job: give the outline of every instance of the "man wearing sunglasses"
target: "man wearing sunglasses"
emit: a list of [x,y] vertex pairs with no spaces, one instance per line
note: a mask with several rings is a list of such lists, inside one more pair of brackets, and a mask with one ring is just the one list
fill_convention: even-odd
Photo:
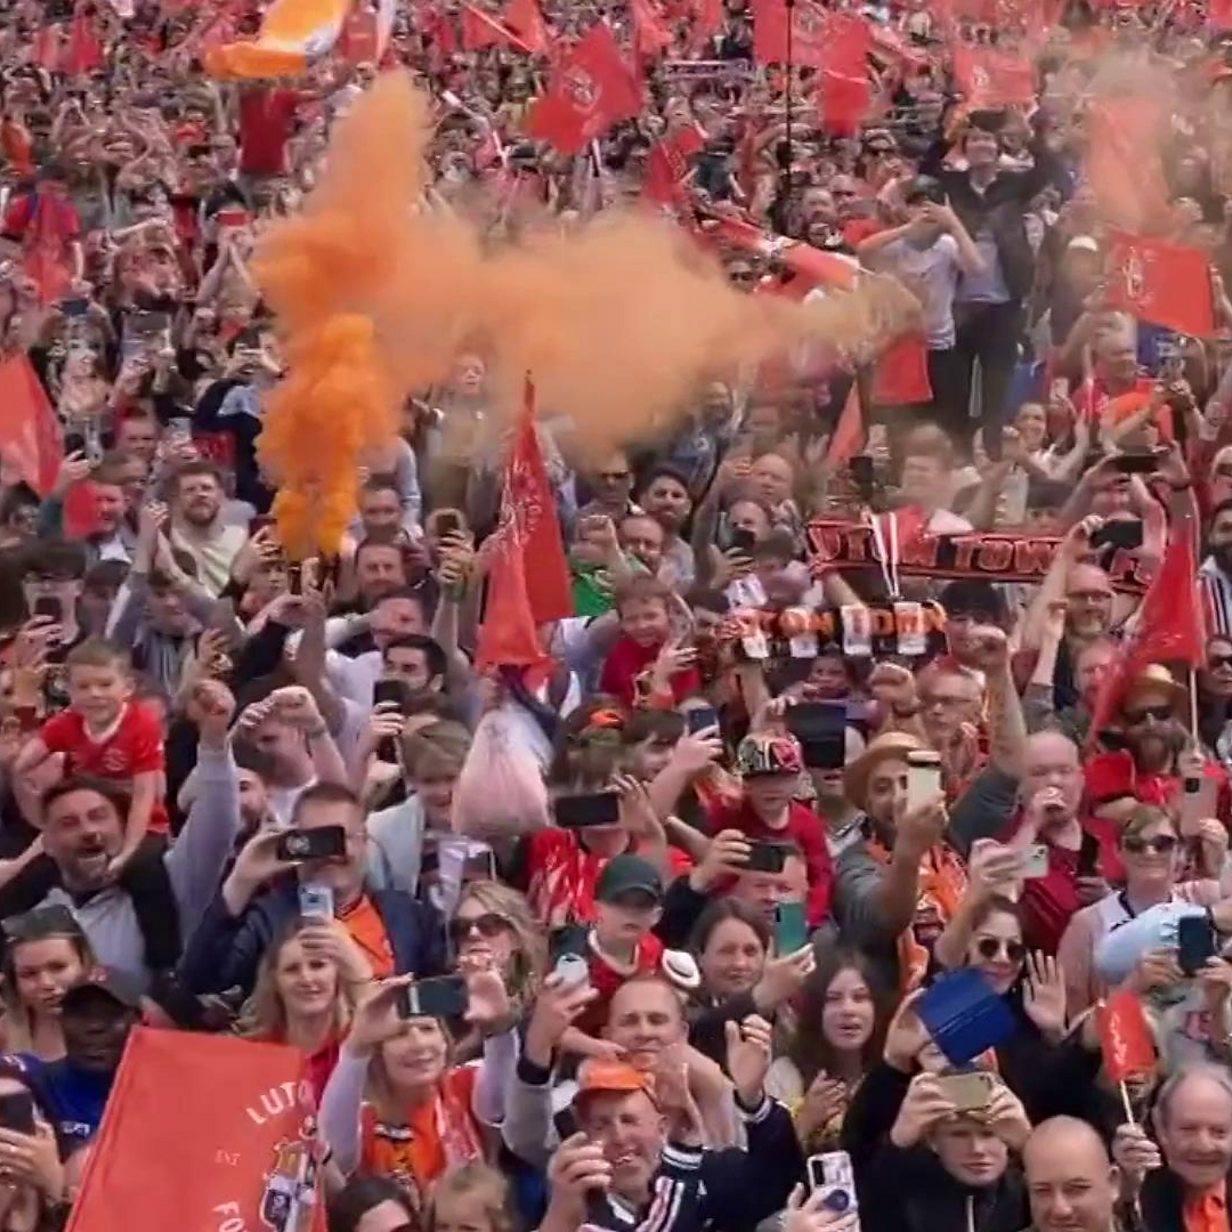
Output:
[[1209,777],[1218,781],[1216,816],[1226,820],[1230,812],[1227,771],[1192,754],[1182,717],[1188,695],[1162,664],[1147,664],[1126,689],[1119,708],[1119,735],[1124,747],[1095,757],[1087,765],[1085,773],[1086,792],[1095,816],[1121,825],[1141,803],[1167,806],[1179,793],[1182,777]]

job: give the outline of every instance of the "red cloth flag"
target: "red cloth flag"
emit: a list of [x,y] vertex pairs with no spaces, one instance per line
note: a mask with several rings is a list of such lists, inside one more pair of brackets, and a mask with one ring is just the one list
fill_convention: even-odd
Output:
[[576,44],[561,56],[554,67],[547,92],[537,99],[526,119],[525,132],[531,137],[548,141],[564,154],[577,154],[591,141],[603,135],[618,121],[635,118],[641,112],[642,96],[633,73],[621,53],[610,28],[600,21]]
[[630,8],[634,30],[634,45],[638,56],[643,59],[658,59],[671,47],[673,36],[660,15],[656,12],[651,0],[630,0]]
[[60,425],[46,392],[24,352],[19,352],[0,363],[0,447],[0,455],[40,497],[46,497],[54,485],[63,457],[63,438]]
[[492,17],[468,4],[463,4],[461,10],[461,36],[463,49],[468,52],[478,51],[504,41],[505,33]]
[[[313,1129],[313,1102],[304,1053],[292,1046],[254,1042],[233,1037],[136,1028],[129,1039],[69,1223],[70,1232],[161,1232],[169,1228],[265,1227],[324,1232],[325,1212],[319,1182],[319,1152]],[[175,1168],[151,1167],[151,1160],[175,1159]]]
[[70,76],[91,74],[105,65],[104,49],[96,34],[92,17],[87,14],[83,4],[78,3],[69,26],[68,39],[64,50],[62,70]]
[[61,25],[48,23],[40,26],[35,36],[29,59],[32,64],[49,72],[59,71],[62,47]]
[[1161,104],[1155,99],[1143,98],[1109,98],[1093,101],[1088,108],[1086,120],[1087,145],[1086,172],[1103,218],[1112,225],[1134,232],[1151,230],[1167,215],[1169,198],[1160,151],[1162,124]]
[[906,406],[929,402],[933,396],[928,372],[927,351],[923,337],[917,333],[910,333],[897,338],[878,356],[874,370],[871,400],[874,406]]
[[476,652],[477,666],[539,666],[547,659],[539,644],[536,626],[570,616],[573,611],[570,577],[554,501],[535,428],[534,388],[528,378],[526,385],[525,404],[505,468],[500,524],[486,545],[488,586],[484,619],[478,634]]
[[1205,251],[1139,235],[1113,231],[1108,256],[1107,304],[1109,308],[1125,311],[1145,321],[1172,329],[1182,334],[1204,338],[1212,336],[1216,331],[1215,308],[1208,255]]
[[503,23],[520,45],[536,55],[548,55],[551,47],[551,35],[537,0],[510,0],[503,13]]
[[788,62],[788,28],[790,19],[792,33],[791,62],[797,66],[825,67],[828,53],[827,49],[830,37],[830,18],[825,9],[811,0],[798,0],[789,8],[784,0],[754,0],[754,60],[760,64]]
[[1114,993],[1098,1007],[1098,1030],[1105,1071],[1113,1082],[1120,1083],[1129,1078],[1154,1073],[1156,1066],[1156,1049],[1154,1037],[1148,1024],[1140,1000],[1131,989],[1123,989]]
[[970,107],[978,108],[1033,104],[1035,99],[1035,76],[1031,63],[1017,56],[1009,55],[990,49],[961,44],[954,48],[953,61],[955,78]]
[[864,427],[857,380],[854,379],[827,448],[826,465],[832,469],[845,465],[860,449],[864,439]]
[[872,103],[871,85],[867,74],[862,69],[857,76],[829,68],[822,71],[819,92],[823,128],[830,136],[849,137],[856,134],[868,116]]
[[695,128],[682,128],[666,136],[653,147],[648,159],[643,191],[647,199],[664,208],[682,211],[687,209],[688,199],[683,183],[689,172],[688,159],[705,144]]
[[1196,577],[1197,562],[1196,528],[1192,519],[1184,518],[1170,525],[1167,545],[1158,571],[1149,586],[1140,607],[1134,632],[1121,646],[1116,663],[1106,677],[1095,700],[1091,729],[1093,738],[1116,716],[1126,688],[1149,664],[1179,664],[1195,669],[1205,662],[1206,635],[1204,609]]
[[690,50],[695,54],[703,47],[706,42],[720,33],[723,27],[724,17],[722,0],[694,0],[692,26],[690,32]]
[[356,65],[376,62],[379,57],[379,45],[376,13],[368,4],[360,2],[354,5],[345,20],[335,48],[336,53],[349,64]]

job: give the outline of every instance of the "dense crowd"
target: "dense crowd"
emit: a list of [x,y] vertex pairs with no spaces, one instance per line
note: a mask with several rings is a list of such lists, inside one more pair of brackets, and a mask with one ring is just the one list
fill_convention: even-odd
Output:
[[[870,3],[685,1],[356,4],[340,36],[276,80],[246,76],[230,48],[263,37],[257,0],[12,0],[0,25],[0,1232],[184,1226],[342,1232],[855,1232],[1231,1232],[1232,1114],[1232,311],[1223,282],[1232,269],[1232,11],[1187,0],[1140,6],[1018,0]],[[601,446],[582,403],[519,422],[482,338],[459,342],[450,373],[397,406],[398,433],[357,453],[342,540],[299,553],[260,437],[294,362],[263,282],[262,244],[313,200],[336,129],[384,73],[408,76],[432,101],[423,211],[467,218],[494,252],[642,209],[745,296],[817,308],[892,278],[914,297],[910,326],[738,368],[715,354],[683,406]],[[205,1128],[189,1090],[225,1103],[244,1073],[300,1073],[309,1098],[248,1117],[305,1123],[276,1141],[278,1165],[235,1154],[249,1196],[230,1222],[187,1160]],[[152,1110],[138,1102],[160,1054],[178,1058]],[[570,140],[563,80],[593,127]],[[634,104],[614,107],[616,71]]]

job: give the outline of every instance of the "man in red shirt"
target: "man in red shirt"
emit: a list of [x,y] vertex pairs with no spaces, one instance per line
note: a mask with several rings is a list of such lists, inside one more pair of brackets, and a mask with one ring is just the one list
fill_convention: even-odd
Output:
[[822,821],[813,811],[794,799],[803,769],[802,749],[794,736],[757,732],[745,736],[737,751],[736,768],[743,780],[743,793],[736,803],[717,802],[708,809],[709,830],[714,835],[726,830],[738,830],[755,842],[794,843],[804,855],[808,879],[807,918],[811,927],[818,927],[829,916],[833,886],[833,869]]

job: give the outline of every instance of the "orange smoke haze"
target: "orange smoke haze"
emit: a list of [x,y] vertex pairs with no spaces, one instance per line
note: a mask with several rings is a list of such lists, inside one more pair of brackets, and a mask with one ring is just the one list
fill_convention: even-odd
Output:
[[[301,215],[274,225],[259,247],[256,273],[284,331],[290,374],[271,399],[259,448],[262,464],[284,488],[276,512],[296,544],[307,534],[302,518],[319,512],[318,544],[330,551],[354,499],[354,469],[363,446],[389,439],[396,430],[396,408],[408,394],[446,378],[461,347],[476,347],[487,361],[503,404],[515,406],[524,372],[533,373],[542,409],[573,417],[581,441],[595,448],[633,439],[683,413],[707,380],[728,377],[808,340],[851,352],[903,329],[918,307],[897,283],[868,277],[857,291],[808,308],[771,297],[752,298],[730,288],[716,263],[702,257],[671,224],[639,213],[608,213],[566,236],[545,230],[495,250],[483,247],[479,225],[452,211],[420,208],[426,184],[426,148],[430,137],[428,104],[402,73],[384,75],[335,129],[321,177]],[[343,472],[349,468],[350,495],[343,500]]]

